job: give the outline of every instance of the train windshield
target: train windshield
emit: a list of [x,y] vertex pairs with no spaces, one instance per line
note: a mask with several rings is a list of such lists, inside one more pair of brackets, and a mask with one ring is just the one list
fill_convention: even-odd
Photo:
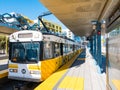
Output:
[[37,62],[39,59],[39,54],[40,56],[39,52],[40,48],[40,43],[36,42],[24,43],[20,43],[16,42],[18,43],[12,43],[11,46],[12,46],[11,53],[11,58],[12,60],[10,61],[19,62],[27,62],[25,63],[30,62]]

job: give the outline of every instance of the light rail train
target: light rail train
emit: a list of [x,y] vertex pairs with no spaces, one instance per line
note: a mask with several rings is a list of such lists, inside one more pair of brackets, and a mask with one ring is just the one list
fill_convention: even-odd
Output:
[[10,35],[9,40],[9,65],[8,78],[13,79],[19,80],[36,82],[40,82],[44,80],[50,76],[53,73],[61,66],[68,62],[71,59],[77,54],[80,52],[80,44],[72,40],[63,38],[63,37],[58,36],[50,34],[44,34],[39,31],[29,30],[22,30],[24,31],[19,31],[14,33]]

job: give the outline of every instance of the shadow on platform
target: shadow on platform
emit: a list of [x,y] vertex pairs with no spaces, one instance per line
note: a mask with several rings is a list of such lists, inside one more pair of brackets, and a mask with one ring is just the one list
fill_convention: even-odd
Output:
[[[66,66],[71,60],[62,66],[61,66],[57,71],[54,72],[58,72],[63,70],[66,70],[66,69],[72,68],[72,67],[78,67],[84,63],[85,63],[85,58],[86,58],[86,50],[84,50],[79,54],[79,56],[75,59],[75,61],[72,63],[72,65],[70,65],[70,67],[66,67]],[[64,68],[61,68],[61,67],[64,67]],[[83,59],[84,59],[84,60]],[[65,67],[64,67],[65,66]]]
[[102,73],[106,73],[106,56],[105,55],[101,55],[102,60],[101,63],[102,64],[98,64],[99,61],[95,58],[95,56],[91,54],[95,60],[97,65],[99,65],[101,72]]

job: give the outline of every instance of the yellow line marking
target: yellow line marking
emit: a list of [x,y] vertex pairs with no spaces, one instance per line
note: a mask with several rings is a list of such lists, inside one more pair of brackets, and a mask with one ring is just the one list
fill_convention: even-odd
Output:
[[59,87],[59,89],[63,89],[64,87],[64,89],[77,90],[83,90],[84,86],[84,80],[85,79],[76,77],[66,76],[60,84]]
[[60,78],[61,80],[61,77],[65,74],[68,69],[76,59],[79,54],[78,54],[73,58],[69,61],[69,62],[64,65],[58,70],[54,73],[42,83],[33,90],[52,90],[53,88],[59,80]]
[[9,64],[9,68],[18,68],[18,65],[16,64]]
[[120,90],[120,80],[112,80],[112,81],[115,86],[117,90]]
[[79,58],[76,60],[85,60],[85,58]]
[[0,71],[0,78],[2,78],[8,76],[8,70],[7,69],[5,70]]

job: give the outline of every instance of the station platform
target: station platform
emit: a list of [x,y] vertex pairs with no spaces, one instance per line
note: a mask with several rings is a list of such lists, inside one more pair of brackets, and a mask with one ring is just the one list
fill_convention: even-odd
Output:
[[8,76],[8,56],[4,55],[0,55],[0,79],[1,79]]
[[106,77],[105,73],[99,73],[99,68],[96,64],[96,63],[94,59],[91,55],[88,48],[86,49],[77,56],[71,60],[66,64],[64,65],[57,71],[53,74],[47,79],[35,88],[34,90],[106,90]]

